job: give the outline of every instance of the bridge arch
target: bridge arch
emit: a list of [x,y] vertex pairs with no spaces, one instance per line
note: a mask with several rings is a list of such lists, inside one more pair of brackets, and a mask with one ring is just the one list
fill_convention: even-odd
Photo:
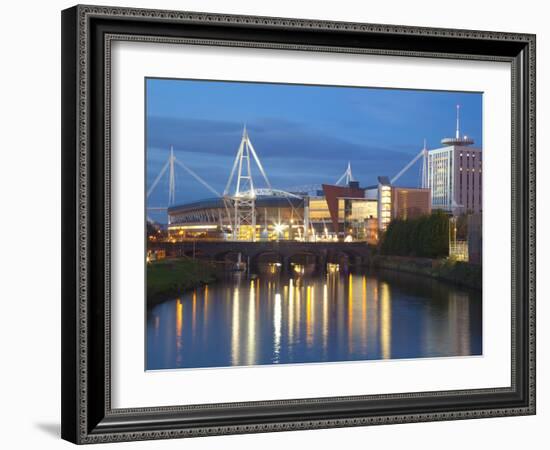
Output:
[[304,265],[317,263],[317,257],[318,255],[312,252],[304,251],[297,251],[299,252],[292,253],[287,256],[288,262],[291,264],[299,264]]
[[353,266],[358,266],[367,263],[369,259],[370,252],[363,249],[356,251],[353,249],[339,248],[335,248],[328,252],[327,253],[325,264],[326,270],[333,270],[335,265],[341,270],[347,270]]
[[282,263],[283,257],[279,252],[272,250],[267,250],[258,252],[251,257],[251,261],[255,263],[255,264],[260,263]]
[[232,264],[236,264],[239,260],[239,252],[241,255],[241,262],[247,262],[248,255],[238,250],[225,250],[225,251],[218,253],[214,255],[214,260],[218,263]]
[[280,252],[274,250],[266,249],[267,250],[260,251],[255,254],[250,258],[250,262],[251,270],[267,274],[274,274],[278,273],[282,270],[283,266],[284,259]]
[[194,242],[183,242],[171,243],[165,242],[151,243],[151,248],[164,249],[168,257],[188,256],[192,254],[198,258],[212,260],[220,262],[227,261],[236,262],[240,252],[244,263],[250,256],[251,264],[261,260],[273,262],[279,261],[285,268],[289,267],[291,262],[297,263],[315,261],[320,267],[324,267],[327,262],[337,262],[347,259],[351,264],[366,263],[373,252],[373,248],[363,243],[335,243],[275,242],[254,242],[202,241],[198,240]]

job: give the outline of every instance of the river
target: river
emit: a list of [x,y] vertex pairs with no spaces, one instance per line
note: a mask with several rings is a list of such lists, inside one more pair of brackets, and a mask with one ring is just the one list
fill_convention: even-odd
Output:
[[324,275],[303,266],[293,266],[289,273],[280,273],[280,267],[270,265],[263,268],[258,276],[251,279],[244,273],[230,273],[224,280],[183,294],[179,297],[162,302],[147,311],[147,369],[195,368],[295,363],[478,355],[482,354],[482,310],[481,293],[425,277],[387,271],[352,270],[348,272],[332,265]]

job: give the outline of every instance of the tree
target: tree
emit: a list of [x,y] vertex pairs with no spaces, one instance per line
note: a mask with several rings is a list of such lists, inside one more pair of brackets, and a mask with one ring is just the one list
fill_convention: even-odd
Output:
[[408,220],[398,219],[392,220],[388,226],[382,240],[381,251],[383,254],[394,255],[424,257],[435,258],[448,256],[449,218],[444,212],[437,210],[431,214]]

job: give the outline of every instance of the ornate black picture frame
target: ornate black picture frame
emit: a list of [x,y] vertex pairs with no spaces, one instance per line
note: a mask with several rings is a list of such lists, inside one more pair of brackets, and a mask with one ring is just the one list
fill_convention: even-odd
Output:
[[[76,6],[62,12],[62,438],[79,444],[90,443],[276,431],[535,414],[535,35],[525,34],[243,16],[91,6]],[[205,405],[117,409],[111,407],[110,298],[110,46],[116,40],[193,44],[329,52],[337,52],[510,62],[512,69],[512,262],[512,360],[511,387],[502,388],[270,401]]]

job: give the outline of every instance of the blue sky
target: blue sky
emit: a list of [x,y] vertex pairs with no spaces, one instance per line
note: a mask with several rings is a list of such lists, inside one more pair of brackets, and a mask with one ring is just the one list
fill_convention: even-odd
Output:
[[[274,187],[282,189],[305,184],[334,183],[345,170],[349,159],[355,177],[363,186],[375,183],[378,175],[394,176],[421,149],[425,138],[429,148],[438,148],[443,137],[455,136],[456,103],[461,105],[461,132],[473,138],[480,147],[482,136],[482,94],[476,93],[387,89],[185,80],[146,79],[147,180],[150,185],[167,159],[172,144],[177,157],[219,191],[223,191],[246,123],[250,138]],[[211,193],[181,169],[176,169],[176,202],[181,203],[212,197]],[[166,206],[168,194],[168,177],[164,177],[149,199],[149,206]],[[419,181],[419,169],[417,165],[399,180],[399,185],[416,186]]]

